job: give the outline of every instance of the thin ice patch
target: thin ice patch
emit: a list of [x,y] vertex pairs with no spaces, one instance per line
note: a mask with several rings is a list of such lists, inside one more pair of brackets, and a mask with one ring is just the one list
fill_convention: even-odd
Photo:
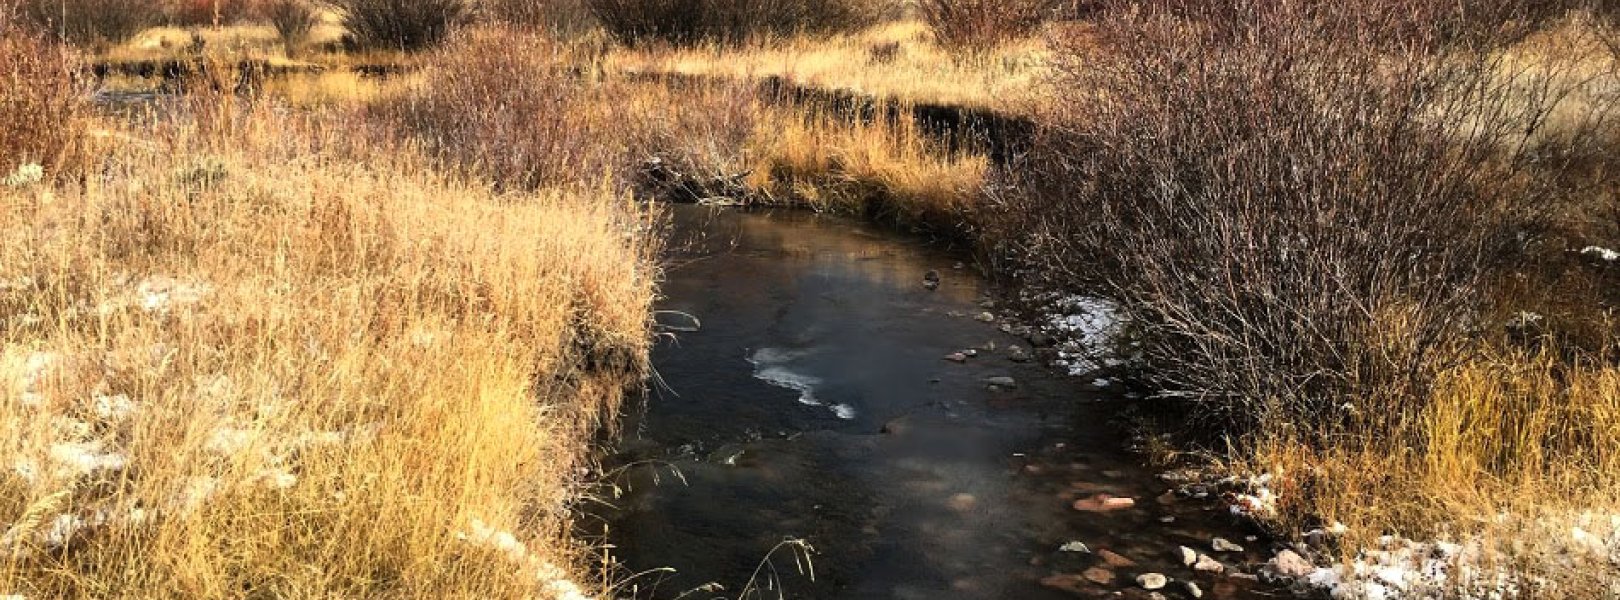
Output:
[[771,348],[762,348],[755,351],[747,360],[755,368],[753,376],[757,379],[774,386],[798,392],[800,403],[811,406],[829,408],[839,419],[854,420],[857,414],[854,408],[846,404],[829,405],[816,397],[816,388],[824,382],[818,377],[795,372],[787,367],[787,363],[806,356],[807,352],[786,350]]

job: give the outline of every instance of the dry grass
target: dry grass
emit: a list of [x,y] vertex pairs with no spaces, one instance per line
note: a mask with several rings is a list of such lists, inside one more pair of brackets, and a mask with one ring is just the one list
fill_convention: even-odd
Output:
[[761,46],[741,47],[712,46],[681,49],[646,49],[622,50],[609,57],[614,69],[645,73],[673,73],[747,80],[774,76],[802,86],[841,90],[901,101],[1017,110],[1040,98],[1039,84],[1048,73],[1045,46],[1038,40],[1025,40],[1004,45],[972,57],[959,57],[935,43],[927,25],[917,22],[903,22],[881,25],[862,32],[832,36],[799,36]]
[[654,280],[646,212],[610,194],[549,192],[497,195],[484,186],[435,175],[409,153],[367,148],[347,132],[354,115],[290,115],[271,106],[244,110],[227,98],[197,98],[188,125],[146,125],[112,134],[122,142],[83,185],[0,188],[0,479],[0,593],[53,598],[143,597],[157,590],[183,597],[571,597],[572,581],[586,581],[582,549],[569,536],[570,507],[591,436],[643,369]]

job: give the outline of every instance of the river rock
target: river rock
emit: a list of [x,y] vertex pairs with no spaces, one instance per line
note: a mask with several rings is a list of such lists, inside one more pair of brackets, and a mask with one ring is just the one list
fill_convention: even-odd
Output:
[[1273,574],[1292,579],[1299,579],[1308,576],[1314,572],[1314,565],[1292,550],[1285,549],[1269,562],[1268,568]]
[[966,354],[959,352],[944,356],[944,360],[957,363],[965,363],[969,358]]
[[1239,553],[1244,552],[1244,547],[1223,538],[1217,537],[1212,540],[1212,547],[1215,552],[1232,552]]
[[992,323],[996,321],[996,318],[994,314],[989,312],[983,312],[975,317],[975,320],[985,323]]
[[1183,583],[1189,596],[1196,599],[1203,597],[1204,593],[1200,587],[1194,582],[1188,581]]
[[1141,588],[1151,591],[1162,589],[1168,584],[1168,579],[1165,575],[1157,573],[1146,573],[1137,577],[1136,581]]
[[1028,362],[1031,358],[1030,352],[1020,346],[1014,345],[1008,347],[1007,352],[1009,360],[1020,363],[1024,362]]
[[1191,566],[1197,571],[1202,572],[1219,574],[1225,571],[1225,565],[1210,556],[1200,554]]
[[1052,336],[1043,332],[1036,331],[1031,333],[1028,338],[1029,343],[1034,347],[1039,348],[1046,348],[1055,345],[1056,341]]
[[912,429],[912,418],[909,416],[903,416],[891,420],[885,423],[881,429],[881,433],[889,435],[904,435]]
[[1110,585],[1115,581],[1115,576],[1114,572],[1108,569],[1100,567],[1092,567],[1082,573],[1082,577],[1087,580],[1098,585]]
[[1045,587],[1079,596],[1087,593],[1082,582],[1082,577],[1070,574],[1060,574],[1046,577],[1040,580],[1041,585]]
[[995,388],[1008,389],[1014,389],[1018,387],[1015,378],[1004,376],[986,378],[984,381],[987,385]]
[[1101,558],[1106,566],[1113,568],[1130,568],[1138,565],[1134,560],[1107,549],[1101,549],[1096,552],[1097,556]]
[[970,494],[964,493],[954,494],[946,503],[953,512],[964,513],[970,512],[979,505],[976,497]]
[[1062,545],[1059,549],[1060,552],[1079,553],[1091,553],[1091,551],[1085,543],[1078,541],[1071,541]]
[[1127,497],[1117,497],[1107,494],[1097,494],[1089,497],[1077,500],[1071,505],[1074,510],[1085,512],[1097,512],[1102,513],[1128,509],[1135,507],[1135,500]]
[[1183,564],[1190,567],[1197,563],[1199,556],[1197,552],[1186,546],[1181,546],[1179,549]]
[[939,286],[941,282],[941,274],[936,270],[930,270],[925,273],[923,280],[924,287],[931,291],[936,290]]

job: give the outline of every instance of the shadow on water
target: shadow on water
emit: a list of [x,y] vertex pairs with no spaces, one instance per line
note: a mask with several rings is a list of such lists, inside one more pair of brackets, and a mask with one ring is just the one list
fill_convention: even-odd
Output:
[[[960,365],[941,358],[964,348],[1003,348],[1019,341],[975,320],[987,283],[951,255],[859,223],[800,211],[742,212],[676,207],[677,243],[661,309],[695,316],[703,326],[658,344],[653,361],[662,381],[630,422],[615,463],[626,466],[616,481],[625,494],[599,513],[624,574],[671,567],[633,580],[636,598],[675,598],[713,581],[727,590],[692,593],[687,598],[736,597],[765,556],[786,539],[801,538],[816,548],[814,580],[798,575],[791,556],[775,555],[786,598],[1098,598],[1121,590],[1147,598],[1133,583],[1139,573],[1160,572],[1176,581],[1164,590],[1167,597],[1188,597],[1182,580],[1196,581],[1209,598],[1252,596],[1240,581],[1200,577],[1181,564],[1178,544],[1206,550],[1214,535],[1242,541],[1246,531],[1208,503],[1175,500],[1156,476],[1123,450],[1127,437],[1110,419],[1120,401],[1034,364],[1016,363],[993,351]],[[1136,565],[1108,567],[1116,582],[1098,586],[1074,575],[1105,563],[1102,554],[1061,551],[1071,540],[1127,557]],[[1099,492],[1136,499],[1134,508],[1105,513],[1077,512],[1070,504]],[[924,289],[923,274],[932,269],[944,275],[937,292]],[[991,389],[985,379],[1012,376],[1015,389]],[[1229,564],[1262,559],[1258,554],[1222,556]]]

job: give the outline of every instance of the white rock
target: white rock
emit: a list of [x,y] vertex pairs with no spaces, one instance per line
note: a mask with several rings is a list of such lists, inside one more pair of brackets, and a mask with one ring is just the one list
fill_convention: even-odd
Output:
[[1183,564],[1186,566],[1192,566],[1198,562],[1199,554],[1192,549],[1185,546],[1179,547]]
[[1223,538],[1218,537],[1213,539],[1212,544],[1213,550],[1217,552],[1244,552],[1244,548],[1241,546]]
[[1581,252],[1582,255],[1590,258],[1607,262],[1620,262],[1620,252],[1609,249],[1596,246],[1590,246],[1585,248]]
[[1061,552],[1078,553],[1091,553],[1091,551],[1087,545],[1079,541],[1071,541],[1062,545],[1059,549]]
[[1157,573],[1145,573],[1136,578],[1138,585],[1144,589],[1150,591],[1162,589],[1168,584],[1168,579],[1165,575]]

